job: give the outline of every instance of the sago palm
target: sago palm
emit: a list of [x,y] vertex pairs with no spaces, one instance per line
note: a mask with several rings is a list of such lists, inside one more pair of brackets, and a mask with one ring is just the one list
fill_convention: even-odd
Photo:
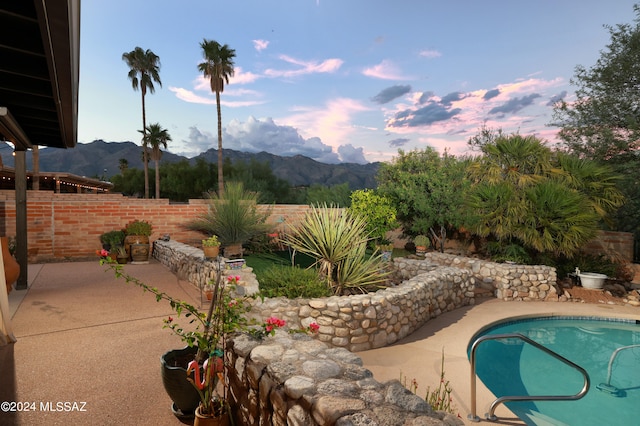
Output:
[[218,143],[218,191],[221,195],[224,190],[223,175],[222,131],[221,108],[220,94],[224,91],[224,85],[229,83],[229,78],[234,75],[234,66],[235,50],[230,48],[227,44],[222,45],[216,41],[204,39],[200,44],[205,61],[198,65],[199,71],[203,73],[204,77],[209,79],[212,92],[216,93]]
[[162,86],[159,74],[160,66],[160,60],[158,56],[148,49],[145,52],[141,47],[137,47],[130,52],[126,52],[121,56],[130,69],[128,77],[131,81],[134,92],[140,88],[142,99],[142,105],[143,139],[142,143],[143,151],[143,162],[145,182],[145,198],[149,198],[148,158],[147,153],[147,148],[144,136],[146,133],[146,116],[145,97],[148,90],[152,95],[155,91],[154,82],[158,82],[158,85]]

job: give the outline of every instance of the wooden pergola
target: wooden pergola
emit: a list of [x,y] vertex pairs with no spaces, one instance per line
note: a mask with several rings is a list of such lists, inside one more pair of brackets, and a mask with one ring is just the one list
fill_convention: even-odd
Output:
[[8,141],[14,146],[15,162],[16,220],[16,257],[22,268],[15,289],[27,289],[27,206],[26,202],[27,186],[26,151],[38,146],[42,146],[66,149],[76,147],[77,137],[80,38],[80,0],[23,0],[0,2],[0,99],[0,140]]

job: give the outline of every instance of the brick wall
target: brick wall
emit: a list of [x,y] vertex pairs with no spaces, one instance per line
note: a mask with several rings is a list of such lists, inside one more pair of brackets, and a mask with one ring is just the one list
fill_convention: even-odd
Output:
[[[199,233],[185,229],[184,225],[206,209],[206,200],[194,199],[186,203],[175,204],[166,199],[140,199],[124,197],[120,194],[92,194],[56,193],[45,191],[27,191],[27,217],[29,262],[33,262],[88,257],[94,256],[96,250],[100,248],[99,235],[107,231],[123,228],[127,223],[135,219],[146,220],[152,223],[154,228],[151,240],[157,239],[168,233],[174,240],[193,245],[199,244],[203,236]],[[626,260],[633,261],[633,234],[601,231],[598,239],[587,245],[584,249],[591,253],[606,254],[614,250]],[[309,207],[305,205],[275,205],[260,207],[272,209],[268,222],[272,224],[275,231],[285,231],[302,218]],[[16,230],[15,190],[0,190],[0,235],[15,236]]]
[[[138,199],[125,197],[120,194],[64,194],[41,191],[27,191],[27,220],[29,261],[34,262],[72,258],[92,257],[100,246],[99,236],[106,231],[121,229],[129,222],[136,219],[150,221],[153,226],[152,241],[168,233],[173,240],[193,245],[199,244],[203,234],[185,229],[185,224],[196,217],[206,209],[206,200],[195,199],[185,203],[175,204],[166,199]],[[0,235],[14,236],[16,232],[15,192],[11,190],[0,190]],[[299,220],[309,207],[305,205],[260,206],[273,209],[268,222],[273,224],[275,230],[285,230],[287,226]]]

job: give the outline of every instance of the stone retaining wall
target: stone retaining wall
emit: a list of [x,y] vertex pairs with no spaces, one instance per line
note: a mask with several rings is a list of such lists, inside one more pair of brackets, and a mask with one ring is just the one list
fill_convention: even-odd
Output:
[[[448,311],[474,303],[474,288],[476,280],[468,270],[454,267],[438,267],[418,264],[426,261],[408,261],[406,265],[416,265],[415,268],[407,266],[407,271],[415,271],[415,276],[407,276],[401,284],[373,293],[357,295],[307,299],[268,298],[255,300],[250,315],[260,320],[273,316],[285,319],[291,328],[304,328],[315,322],[320,326],[318,339],[333,347],[341,347],[353,351],[367,350],[386,346],[406,337],[430,319]],[[173,241],[155,241],[153,255],[181,278],[186,279],[200,288],[216,273],[211,262],[204,260],[201,250]],[[250,268],[244,268],[245,280],[255,279]]]
[[[425,261],[413,261],[419,264],[422,262],[465,269],[476,279],[478,287],[491,290],[496,298],[508,301],[557,300],[558,296],[556,287],[557,277],[555,268],[543,265],[522,265],[499,263],[436,252],[430,252],[425,255]],[[404,276],[410,276],[418,271],[416,266],[411,266],[410,260],[400,259],[394,259],[396,263],[396,270]]]
[[375,380],[370,370],[364,368],[361,358],[343,348],[331,348],[310,336],[302,334],[289,334],[279,330],[276,335],[259,342],[245,335],[240,335],[230,342],[229,360],[231,366],[229,370],[230,400],[235,417],[235,423],[241,425],[372,425],[464,425],[463,421],[452,414],[434,412],[425,399],[407,390],[397,379],[381,384]]

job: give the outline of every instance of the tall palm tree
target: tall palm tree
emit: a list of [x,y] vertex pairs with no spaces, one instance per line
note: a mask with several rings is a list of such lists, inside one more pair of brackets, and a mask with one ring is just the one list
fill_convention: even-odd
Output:
[[229,78],[234,75],[234,66],[235,50],[230,48],[227,44],[221,45],[217,41],[204,39],[200,44],[205,61],[198,65],[199,71],[203,72],[204,77],[209,79],[211,89],[216,95],[218,134],[218,191],[220,195],[224,192],[223,174],[222,132],[220,93],[224,92],[224,84],[229,82]]
[[137,91],[140,86],[142,97],[143,145],[143,160],[145,183],[145,198],[149,198],[148,158],[145,139],[146,131],[146,119],[145,96],[148,90],[152,95],[155,91],[154,82],[162,86],[159,74],[160,66],[160,58],[148,49],[145,52],[141,47],[137,47],[130,52],[123,53],[122,58],[127,64],[130,69],[128,77],[131,81],[134,91]]
[[143,133],[143,137],[145,142],[145,147],[149,147],[151,159],[154,160],[155,168],[155,198],[160,199],[160,184],[159,161],[162,155],[161,146],[166,149],[167,147],[167,143],[172,140],[167,129],[162,129],[159,123],[152,123],[147,127],[145,132],[139,130],[139,132]]

